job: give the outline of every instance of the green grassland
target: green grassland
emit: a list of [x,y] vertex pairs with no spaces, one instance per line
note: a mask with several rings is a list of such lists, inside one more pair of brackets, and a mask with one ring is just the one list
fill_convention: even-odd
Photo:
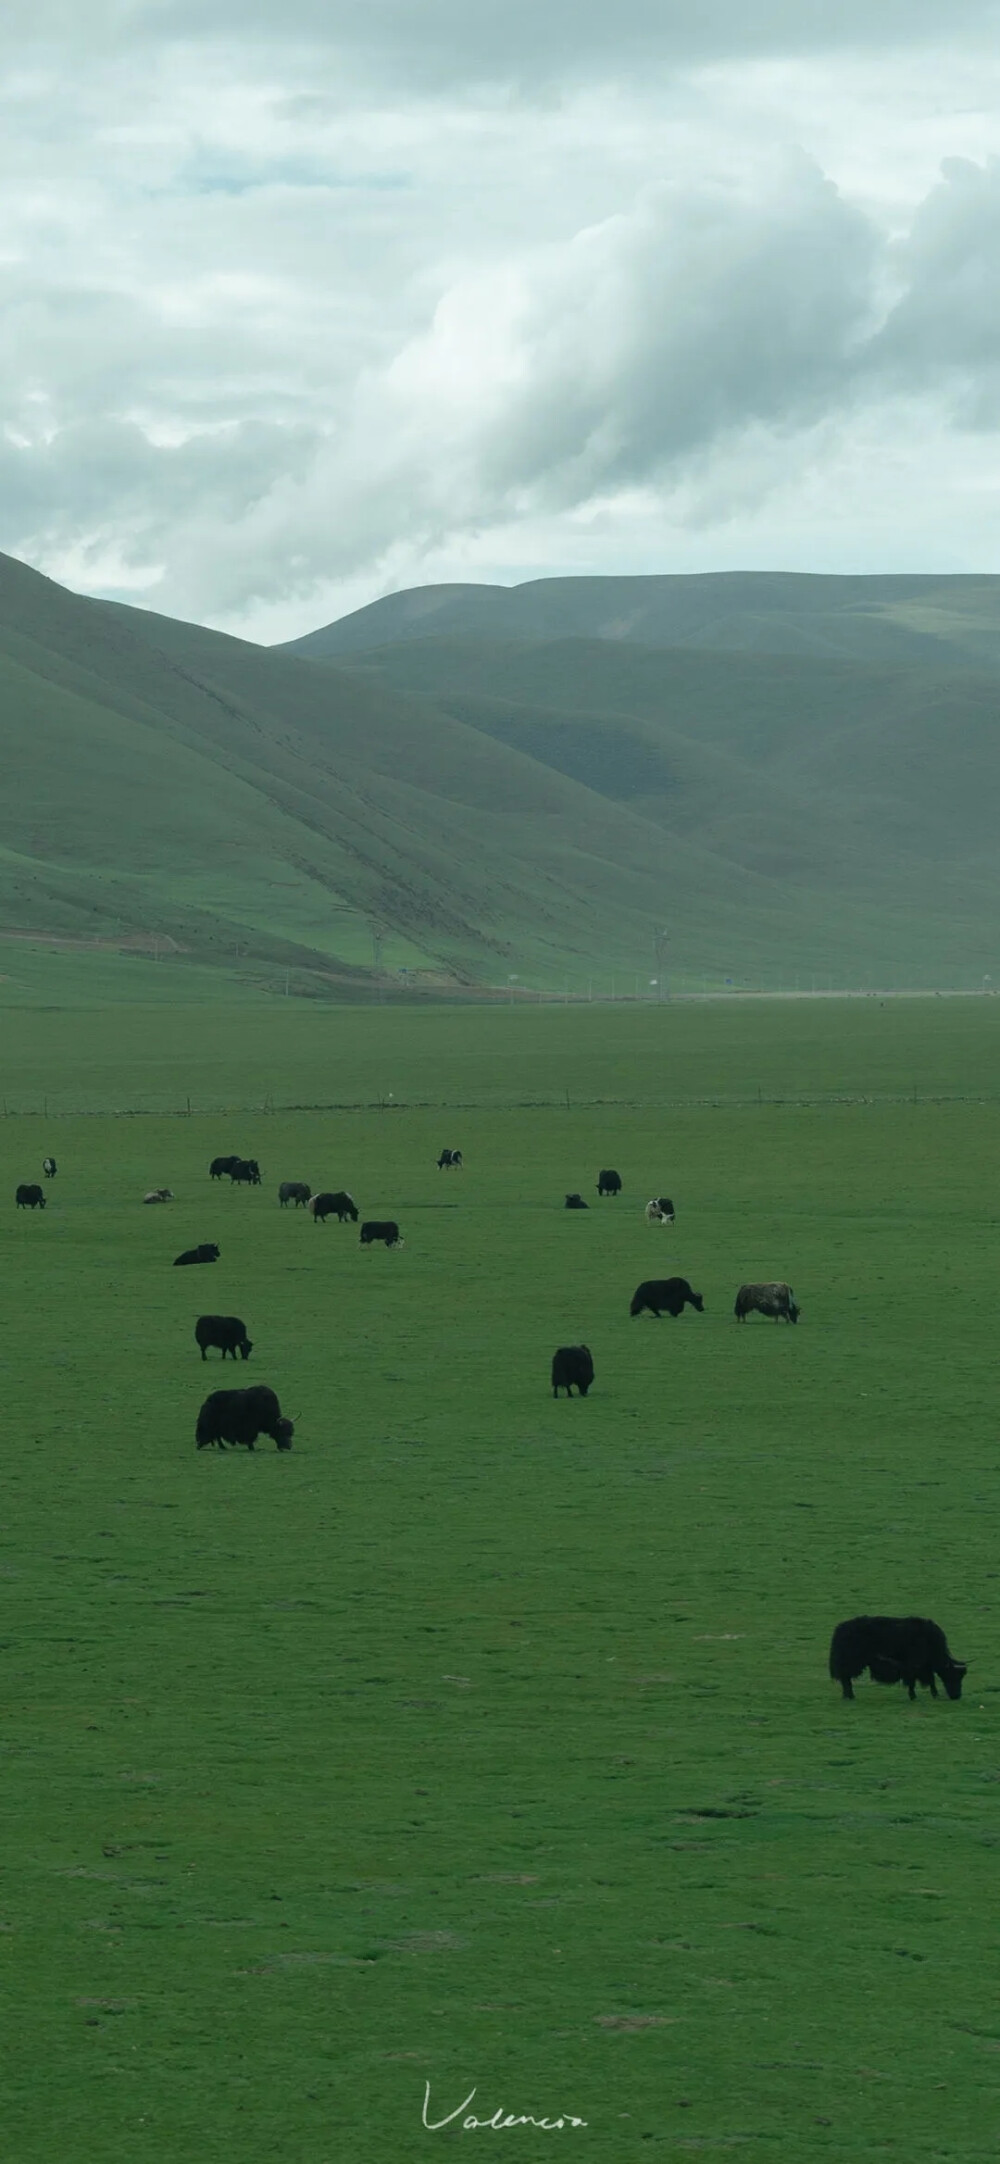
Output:
[[318,998],[351,1000],[374,976],[401,997],[518,985],[550,994],[650,979],[662,937],[674,988],[787,987],[797,974],[832,987],[974,988],[995,971],[1000,882],[995,850],[1000,698],[997,580],[881,580],[553,581],[507,593],[458,588],[449,612],[427,595],[396,596],[290,648],[267,649],[141,610],[75,596],[14,559],[0,556],[0,747],[5,783],[0,831],[0,932],[103,943],[105,953],[158,941],[185,968],[280,992],[288,974]]
[[[1000,2108],[991,1859],[1000,1839],[1000,1651],[995,1366],[996,1124],[997,1007],[985,1000],[838,1006],[405,1013],[270,1006],[52,1014],[25,1006],[6,1027],[4,1086],[23,1114],[0,1119],[6,1440],[0,1567],[5,1596],[0,1956],[5,1967],[5,2151],[20,2164],[190,2163],[397,2164],[476,2134],[420,2126],[425,2080],[436,2119],[477,2089],[472,2112],[576,2113],[585,2129],[506,2131],[504,2153],[624,2159],[735,2151],[788,2161],[994,2157]],[[846,1706],[824,1672],[832,1623],[863,1608],[930,1613],[970,1668],[961,1705],[861,1685]],[[195,1453],[193,1423],[203,1393],[226,1382],[270,1382],[299,1423],[292,1453]],[[366,1213],[399,1216],[406,1246],[361,1252],[355,1231],[276,1207],[281,1178],[349,1186]],[[243,1315],[256,1348],[245,1372],[200,1364],[191,1330],[202,1309]],[[788,1276],[804,1310],[798,1329],[731,1319],[743,1276]],[[638,1279],[677,1270],[704,1294],[705,1313],[659,1323],[627,1314]],[[596,1358],[590,1398],[551,1401],[550,1352],[583,1337]],[[261,1159],[260,1192],[210,1184],[209,1157],[236,1148]],[[13,1190],[52,1148],[60,1163],[45,1213],[14,1213]],[[404,1110],[263,1111],[265,1103],[373,1102],[389,1085]],[[172,1271],[172,1256],[204,1238],[223,1250],[212,1270]],[[248,1109],[162,1116],[184,1076],[196,1103]],[[675,1228],[645,1226],[649,1193],[674,1195]],[[604,1163],[622,1171],[624,1195],[599,1205],[592,1187]],[[464,1174],[436,1172],[442,1143],[465,1149]],[[164,1182],[177,1201],[148,1210],[141,1193]],[[109,1116],[144,1088],[147,1118]],[[573,1187],[591,1193],[586,1216],[560,1208]],[[28,1112],[42,1084],[51,1118]]]

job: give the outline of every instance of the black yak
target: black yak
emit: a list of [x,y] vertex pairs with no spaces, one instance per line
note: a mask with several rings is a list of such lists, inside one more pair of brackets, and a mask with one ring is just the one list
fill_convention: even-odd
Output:
[[933,1621],[919,1617],[859,1616],[840,1623],[833,1632],[829,1658],[830,1677],[841,1684],[844,1699],[854,1698],[852,1683],[867,1666],[874,1681],[884,1684],[905,1683],[911,1700],[915,1699],[918,1682],[936,1697],[935,1675],[942,1679],[948,1699],[959,1700],[967,1665],[952,1658],[943,1630]]
[[566,1195],[565,1200],[565,1208],[569,1210],[586,1210],[588,1206],[585,1201],[579,1193],[574,1192]]
[[252,1451],[258,1435],[265,1434],[274,1440],[279,1451],[291,1449],[294,1432],[294,1423],[282,1415],[278,1398],[271,1388],[259,1385],[247,1389],[214,1391],[203,1403],[196,1424],[196,1444],[199,1449],[215,1444],[222,1450],[228,1445],[242,1445]]
[[734,1313],[737,1320],[744,1321],[749,1312],[756,1311],[766,1316],[796,1324],[801,1314],[789,1285],[782,1281],[761,1283],[748,1283],[740,1286],[735,1302]]
[[597,1189],[599,1196],[616,1195],[622,1191],[622,1182],[619,1173],[613,1170],[602,1170],[599,1175]]
[[692,1290],[687,1280],[679,1276],[664,1280],[644,1281],[637,1289],[631,1302],[630,1313],[634,1318],[646,1309],[659,1318],[664,1311],[676,1319],[682,1312],[685,1305],[689,1304],[699,1313],[703,1312],[703,1297]]
[[361,1226],[360,1243],[365,1245],[381,1241],[388,1248],[403,1244],[400,1240],[398,1223],[392,1221],[367,1221]]
[[437,1162],[438,1169],[452,1168],[457,1169],[463,1169],[463,1158],[461,1150],[443,1149]]
[[219,1257],[220,1251],[218,1245],[206,1243],[195,1248],[185,1251],[175,1259],[174,1266],[214,1263]]
[[258,1186],[262,1183],[259,1168],[256,1160],[243,1160],[235,1159],[229,1169],[229,1174],[232,1184],[247,1184]]
[[657,1197],[650,1200],[646,1205],[645,1214],[648,1223],[674,1223],[675,1215],[673,1202],[669,1198]]
[[294,1181],[280,1183],[278,1194],[279,1203],[283,1209],[290,1200],[296,1207],[308,1205],[311,1195],[311,1190],[308,1184]]
[[20,1184],[16,1190],[16,1207],[21,1208],[46,1208],[46,1201],[41,1186],[37,1184]]
[[224,1360],[228,1353],[235,1361],[238,1351],[244,1362],[248,1359],[252,1350],[252,1342],[248,1337],[245,1324],[240,1318],[205,1315],[198,1318],[194,1334],[201,1353],[202,1361],[206,1359],[208,1348],[220,1348]]
[[572,1395],[572,1386],[576,1385],[581,1396],[585,1396],[594,1379],[593,1359],[589,1349],[584,1345],[569,1347],[561,1347],[553,1354],[551,1373],[553,1396],[557,1398],[560,1388],[565,1388],[568,1397]]
[[345,1191],[339,1191],[335,1193],[326,1192],[311,1198],[308,1205],[315,1222],[325,1222],[328,1215],[336,1215],[340,1223],[347,1221],[357,1222],[359,1213],[353,1198]]
[[56,1160],[51,1156],[47,1156],[43,1161],[43,1172],[46,1178],[51,1178],[55,1176],[57,1172],[57,1167]]
[[230,1156],[214,1158],[209,1169],[209,1176],[213,1179],[218,1179],[224,1176],[231,1174],[233,1167],[242,1161],[238,1156]]

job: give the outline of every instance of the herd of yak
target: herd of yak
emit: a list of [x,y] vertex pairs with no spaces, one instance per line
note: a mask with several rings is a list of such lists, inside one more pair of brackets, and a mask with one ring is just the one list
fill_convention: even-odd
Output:
[[[960,1699],[967,1664],[953,1659],[941,1626],[924,1617],[859,1616],[840,1623],[833,1632],[829,1658],[830,1678],[840,1683],[844,1699],[854,1699],[853,1682],[867,1669],[873,1682],[886,1685],[904,1682],[913,1701],[918,1683],[937,1698],[936,1679],[941,1681],[949,1699]],[[212,1392],[203,1403],[195,1426],[196,1448],[242,1446],[251,1451],[262,1434],[274,1440],[278,1452],[291,1449],[295,1423],[283,1414],[275,1391],[261,1385]],[[703,1313],[704,1301],[683,1276],[645,1280],[634,1293],[629,1313],[679,1317],[687,1305]],[[290,1180],[278,1186],[279,1205],[306,1208],[318,1224],[335,1215],[339,1222],[358,1223],[358,1208],[346,1190],[313,1194],[307,1184]],[[194,1335],[204,1362],[210,1349],[245,1362],[254,1348],[241,1318],[204,1315],[197,1319]],[[801,1313],[786,1282],[744,1283],[738,1290],[734,1313],[741,1322],[753,1311],[794,1324]],[[558,1347],[552,1359],[551,1379],[554,1398],[561,1389],[585,1397],[594,1381],[594,1363],[588,1346]],[[214,1181],[228,1176],[233,1185],[261,1186],[258,1161],[231,1156],[214,1158],[208,1172]],[[388,1249],[402,1246],[397,1222],[369,1220],[361,1224],[360,1243],[383,1242]],[[674,1224],[676,1211],[669,1197],[653,1197],[644,1211],[649,1224]],[[218,1261],[219,1246],[206,1242],[175,1257],[175,1267]],[[46,1197],[40,1184],[19,1184],[15,1198],[17,1208],[46,1208]],[[600,1198],[621,1194],[623,1181],[615,1169],[602,1169],[596,1187]],[[442,1149],[437,1169],[462,1169],[462,1150]],[[146,1205],[173,1201],[171,1189],[148,1190]],[[580,1211],[589,1207],[578,1191],[566,1195],[565,1208]],[[42,1162],[46,1180],[56,1177],[57,1161],[49,1155]]]

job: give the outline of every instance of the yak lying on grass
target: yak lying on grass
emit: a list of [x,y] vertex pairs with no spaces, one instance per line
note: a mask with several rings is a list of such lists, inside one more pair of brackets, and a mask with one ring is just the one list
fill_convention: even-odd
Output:
[[197,1320],[194,1334],[201,1353],[202,1361],[206,1359],[208,1348],[217,1348],[221,1350],[223,1361],[229,1354],[235,1362],[237,1351],[245,1362],[252,1352],[252,1342],[248,1337],[245,1325],[241,1319],[233,1317],[203,1316]]
[[182,1266],[212,1263],[219,1259],[220,1249],[216,1244],[206,1243],[195,1248],[185,1251],[175,1259],[174,1266]]
[[791,1324],[797,1323],[800,1313],[790,1286],[782,1281],[742,1284],[737,1294],[734,1311],[737,1320],[744,1321],[748,1313],[754,1311],[777,1320],[782,1319]]
[[361,1225],[360,1244],[365,1245],[380,1241],[388,1248],[404,1245],[400,1239],[398,1224],[394,1221],[366,1221]]
[[565,1208],[568,1210],[586,1210],[589,1206],[578,1192],[573,1193],[568,1193],[565,1198]]
[[461,1150],[443,1149],[437,1162],[438,1169],[463,1169],[463,1156]]
[[340,1223],[347,1221],[357,1222],[359,1214],[357,1207],[353,1199],[347,1191],[321,1193],[311,1198],[308,1207],[316,1223],[324,1222],[328,1216],[335,1215]]
[[40,1185],[36,1184],[22,1184],[17,1187],[15,1199],[17,1208],[46,1208],[46,1200]]
[[967,1665],[952,1658],[942,1628],[932,1621],[922,1617],[859,1616],[840,1623],[833,1632],[829,1658],[830,1678],[841,1683],[844,1699],[853,1699],[852,1681],[868,1668],[873,1681],[888,1685],[905,1682],[911,1700],[915,1700],[917,1682],[937,1696],[935,1676],[941,1679],[949,1699],[959,1700]]
[[575,1384],[580,1395],[585,1397],[594,1379],[594,1366],[590,1350],[585,1345],[558,1348],[553,1357],[551,1373],[553,1396],[557,1398],[560,1388],[565,1388],[567,1396],[572,1396],[572,1389]]
[[290,1201],[297,1207],[309,1205],[311,1197],[311,1190],[307,1183],[291,1181],[281,1183],[278,1192],[279,1204],[283,1209]]
[[145,1205],[169,1202],[174,1199],[173,1192],[166,1187],[148,1191],[142,1199]]
[[212,1393],[201,1406],[196,1427],[196,1444],[199,1450],[214,1444],[223,1450],[227,1445],[243,1446],[252,1451],[259,1435],[265,1434],[274,1440],[279,1451],[291,1449],[294,1432],[294,1423],[282,1415],[278,1398],[271,1388],[259,1385],[243,1390],[221,1390]]
[[645,1214],[648,1223],[673,1223],[675,1216],[673,1201],[668,1198],[657,1197],[650,1200],[646,1205]]
[[631,1302],[630,1313],[634,1317],[647,1310],[658,1317],[665,1312],[676,1318],[681,1314],[685,1305],[689,1304],[699,1313],[703,1312],[704,1305],[702,1296],[693,1291],[686,1279],[673,1277],[666,1280],[644,1281],[637,1289]]

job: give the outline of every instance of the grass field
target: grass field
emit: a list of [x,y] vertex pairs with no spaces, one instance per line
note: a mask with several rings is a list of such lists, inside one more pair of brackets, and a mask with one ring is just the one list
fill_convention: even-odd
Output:
[[[299,1007],[52,1015],[25,1010],[8,1023],[4,1088],[25,1109],[46,1089],[54,1116],[0,1119],[6,1439],[0,1566],[5,1596],[1,1954],[6,1969],[4,2150],[15,2164],[399,2163],[486,2133],[420,2125],[455,2111],[578,2116],[586,2127],[496,2132],[505,2157],[747,2154],[769,2159],[995,2157],[1000,2127],[992,1852],[1000,1845],[1000,1555],[994,1374],[997,1108],[996,1085],[994,1001],[876,1007],[317,1014]],[[832,1624],[863,1609],[931,1614],[970,1668],[961,1705],[861,1685],[849,1707],[824,1673]],[[299,1424],[291,1455],[194,1452],[196,1409],[222,1373],[200,1363],[191,1332],[201,1310],[243,1315],[256,1349],[234,1382],[270,1382]],[[351,1188],[366,1214],[398,1216],[406,1246],[360,1252],[356,1230],[276,1207],[281,1178]],[[402,1098],[408,1110],[161,1115],[185,1080],[196,1105]],[[785,1275],[804,1310],[798,1329],[731,1319],[737,1283]],[[677,1270],[705,1296],[704,1316],[629,1320],[638,1279]],[[555,1345],[584,1338],[596,1359],[591,1397],[552,1403],[547,1367]],[[14,1213],[13,1189],[52,1147],[60,1163],[45,1213]],[[260,1192],[212,1186],[208,1159],[236,1148],[261,1159]],[[223,1252],[212,1270],[173,1272],[175,1253],[212,1238]],[[647,1228],[641,1206],[654,1191],[674,1196],[675,1228]],[[593,1182],[605,1163],[622,1171],[624,1196],[598,1205]],[[434,1169],[443,1143],[464,1148],[463,1175]],[[101,1118],[140,1090],[147,1118]],[[178,1200],[145,1210],[141,1193],[165,1182]],[[591,1193],[587,1217],[560,1208],[573,1187]],[[854,1103],[767,1103],[795,1092]]]

